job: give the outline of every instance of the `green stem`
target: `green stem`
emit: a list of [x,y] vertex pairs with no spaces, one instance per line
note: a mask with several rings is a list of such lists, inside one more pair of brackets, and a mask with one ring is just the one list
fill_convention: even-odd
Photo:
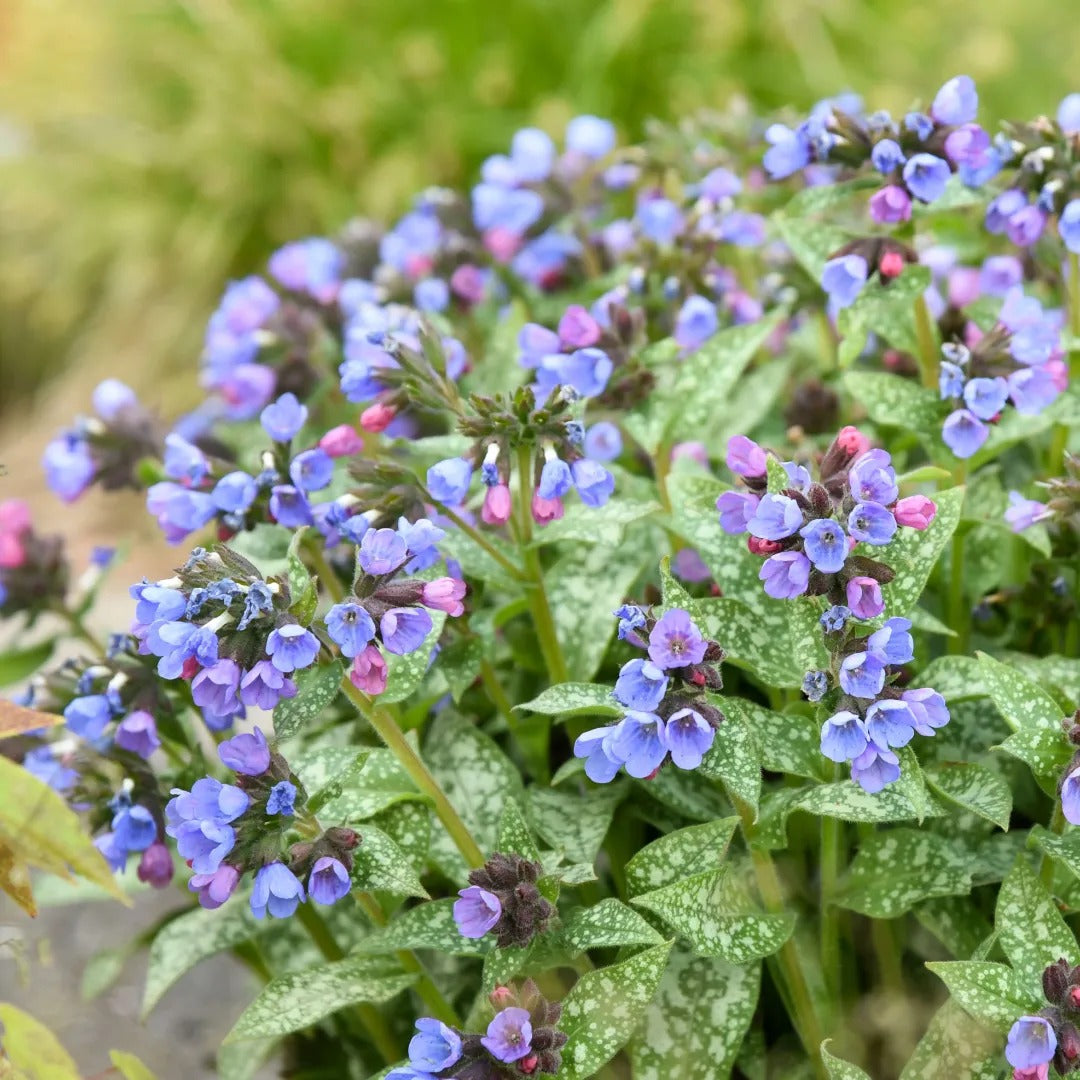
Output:
[[[842,983],[840,947],[840,911],[834,902],[837,893],[843,858],[843,822],[838,818],[826,816],[821,818],[820,893],[820,913],[821,959],[826,985],[833,1000],[838,1002]],[[834,766],[834,780],[839,778],[839,766]]]
[[936,332],[924,297],[920,294],[914,302],[915,327],[918,344],[918,360],[922,385],[930,389],[937,390],[939,371],[939,349]]
[[61,613],[71,629],[73,636],[81,640],[90,647],[98,654],[102,656],[106,655],[106,648],[87,627],[82,617],[75,612],[65,609]]
[[431,798],[437,815],[469,867],[474,868],[483,865],[485,859],[481,850],[435,778],[406,739],[390,714],[357,689],[347,676],[342,681],[342,691],[390,749],[421,792]]
[[439,508],[440,512],[451,521],[467,536],[493,559],[514,578],[519,580],[525,578],[522,569],[510,560],[492,544],[475,528],[462,518],[451,508],[433,499],[429,493],[425,493],[430,501]]
[[320,537],[316,543],[308,545],[304,549],[312,567],[329,594],[336,603],[342,601],[346,594],[346,589],[325,556]]
[[[1044,852],[1041,858],[1039,869],[1039,876],[1042,883],[1052,895],[1054,871],[1053,860]],[[1053,832],[1060,835],[1063,830],[1065,821],[1062,809],[1062,804],[1059,798],[1056,802],[1049,828]]]
[[1068,283],[1068,317],[1070,334],[1074,337],[1080,337],[1080,256],[1070,251],[1068,258],[1069,276]]
[[500,682],[496,671],[490,661],[486,657],[481,661],[480,672],[480,678],[489,698],[498,711],[507,721],[512,732],[517,723],[512,704]]
[[[949,653],[960,655],[967,654],[968,648],[970,614],[967,610],[964,595],[964,551],[966,531],[962,523],[958,523],[951,540],[951,556],[949,568],[948,607],[948,624],[954,632],[954,636],[948,638],[947,648]],[[958,486],[965,483],[967,475],[967,461],[959,461],[954,472],[954,478]]]
[[[370,1003],[358,1003],[349,1010],[365,1028],[372,1042],[387,1064],[392,1064],[403,1059],[403,1050],[382,1014]],[[323,956],[330,962],[341,961],[345,955],[319,913],[311,903],[302,903],[297,910],[297,917]]]
[[527,580],[526,588],[539,645],[552,683],[568,682],[568,672],[559,641],[545,588],[543,572],[538,549],[532,546],[532,525],[531,506],[533,490],[532,452],[528,445],[522,445],[517,450],[519,485],[519,536]]

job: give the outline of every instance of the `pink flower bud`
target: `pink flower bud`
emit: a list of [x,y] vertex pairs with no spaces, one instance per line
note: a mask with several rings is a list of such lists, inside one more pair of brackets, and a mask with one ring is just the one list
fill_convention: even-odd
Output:
[[837,436],[836,442],[844,451],[854,457],[866,452],[870,449],[870,441],[863,433],[853,426],[848,425],[841,429]]
[[387,428],[396,415],[396,409],[381,402],[376,402],[363,411],[360,418],[360,426],[369,433],[379,433]]
[[899,500],[894,506],[894,515],[898,524],[921,531],[926,529],[935,517],[937,508],[935,503],[924,495],[912,495]]
[[769,556],[783,550],[783,546],[780,542],[749,536],[747,540],[748,550],[753,554],[761,556]]
[[386,662],[377,646],[371,642],[354,660],[349,675],[350,680],[356,688],[370,695],[378,695],[386,689],[387,673]]
[[18,499],[0,500],[0,534],[18,535],[31,530],[31,516],[29,508],[25,501]]
[[564,513],[564,507],[561,497],[544,498],[534,492],[531,505],[532,516],[537,523],[544,524],[562,518]]
[[974,349],[983,338],[984,332],[974,321],[970,321],[965,324],[964,331],[964,343],[970,349]]
[[469,305],[478,303],[483,299],[487,279],[482,270],[472,264],[463,264],[454,270],[450,279],[450,287],[455,296]]
[[483,236],[483,242],[484,246],[496,260],[502,263],[508,262],[520,249],[523,243],[523,236],[506,229],[497,227],[486,231]]
[[515,1002],[516,998],[512,990],[508,986],[500,985],[493,990],[489,996],[489,1000],[493,1008],[497,1011],[501,1011]]
[[166,845],[159,841],[154,841],[142,854],[137,869],[137,875],[139,880],[158,889],[168,886],[172,879],[174,871],[174,866],[172,857]]
[[957,267],[948,276],[948,296],[950,305],[957,308],[963,308],[977,299],[981,294],[981,273],[979,269],[972,267]]
[[536,1070],[539,1064],[539,1057],[535,1054],[531,1054],[523,1058],[519,1063],[519,1068],[521,1072],[527,1075],[533,1074]]
[[684,458],[694,461],[707,468],[709,463],[709,458],[707,449],[703,443],[695,441],[676,443],[671,449],[671,458],[673,462]]
[[488,525],[500,525],[508,521],[511,515],[512,504],[510,491],[507,485],[499,483],[487,489],[481,512],[481,518]]
[[462,615],[465,609],[461,601],[466,593],[466,586],[464,582],[453,577],[445,576],[423,584],[422,595],[422,603],[426,606],[433,609],[443,611],[452,616],[456,617]]
[[332,458],[351,456],[359,453],[363,448],[363,440],[353,427],[347,424],[342,424],[329,430],[319,441],[318,445],[324,452]]
[[882,278],[887,279],[897,277],[902,273],[905,264],[902,255],[894,251],[884,253],[879,262],[879,272]]
[[601,327],[585,308],[579,305],[571,305],[562,316],[558,326],[558,336],[564,348],[574,349],[587,347],[597,344],[602,334]]
[[848,606],[856,617],[863,619],[871,619],[880,614],[884,609],[884,603],[879,583],[871,577],[860,576],[852,579],[847,583],[846,590]]
[[21,566],[25,561],[26,554],[24,546],[18,535],[12,533],[0,532],[0,568],[11,569]]
[[405,272],[411,279],[416,280],[429,276],[434,266],[434,261],[430,256],[423,254],[413,254],[406,258],[404,266]]

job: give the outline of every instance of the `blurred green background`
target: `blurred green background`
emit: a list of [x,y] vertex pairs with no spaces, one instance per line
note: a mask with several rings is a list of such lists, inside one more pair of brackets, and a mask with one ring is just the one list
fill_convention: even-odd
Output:
[[17,405],[64,369],[90,383],[106,370],[155,388],[167,404],[170,385],[189,398],[202,329],[226,279],[259,267],[273,247],[288,239],[335,228],[356,212],[390,216],[426,183],[463,181],[484,155],[505,146],[513,129],[529,121],[557,130],[576,111],[612,116],[626,138],[636,137],[647,117],[671,118],[745,94],[757,108],[799,107],[843,88],[857,88],[873,106],[903,107],[962,70],[978,79],[987,118],[1051,112],[1064,92],[1080,88],[1070,63],[1080,52],[1080,24],[1061,0],[661,0],[97,0],[6,0],[0,17],[0,408]]

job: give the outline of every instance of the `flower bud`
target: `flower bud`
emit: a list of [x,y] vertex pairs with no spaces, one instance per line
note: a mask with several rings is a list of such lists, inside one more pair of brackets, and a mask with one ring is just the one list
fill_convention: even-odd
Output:
[[360,426],[369,433],[378,433],[384,431],[396,416],[396,409],[381,402],[377,402],[364,410],[360,418]]
[[456,617],[462,615],[464,611],[464,606],[461,601],[466,592],[466,586],[464,582],[456,578],[446,576],[436,579],[423,585],[422,594],[422,602],[426,607],[445,612],[450,615]]
[[481,512],[481,518],[487,525],[500,525],[509,520],[512,508],[511,494],[508,485],[500,483],[488,488],[486,493]]
[[154,841],[142,854],[137,869],[137,875],[140,881],[149,884],[153,887],[159,889],[167,887],[172,880],[174,869],[172,857],[167,846],[159,841]]
[[783,549],[783,544],[778,541],[767,540],[751,536],[747,540],[748,549],[751,553],[763,557],[775,554]]
[[560,497],[545,498],[534,492],[531,505],[532,518],[539,524],[545,524],[563,517],[564,513],[564,505]]
[[329,430],[319,441],[318,445],[330,458],[339,458],[357,454],[363,449],[363,441],[352,425],[342,424]]
[[930,499],[922,495],[912,495],[899,500],[894,506],[894,515],[898,524],[921,531],[926,529],[934,519],[937,509],[936,504]]
[[370,695],[378,695],[386,689],[387,675],[386,662],[377,646],[372,643],[356,656],[349,674],[350,680],[356,688]]

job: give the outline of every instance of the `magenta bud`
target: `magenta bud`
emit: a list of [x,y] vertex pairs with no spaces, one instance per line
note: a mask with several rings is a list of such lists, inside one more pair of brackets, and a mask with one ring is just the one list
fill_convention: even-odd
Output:
[[166,845],[160,841],[155,841],[142,854],[137,869],[137,875],[139,880],[158,889],[167,887],[173,878],[174,866],[171,854]]
[[894,515],[898,524],[921,531],[926,529],[934,519],[937,508],[935,503],[924,495],[912,495],[899,500],[894,506]]

